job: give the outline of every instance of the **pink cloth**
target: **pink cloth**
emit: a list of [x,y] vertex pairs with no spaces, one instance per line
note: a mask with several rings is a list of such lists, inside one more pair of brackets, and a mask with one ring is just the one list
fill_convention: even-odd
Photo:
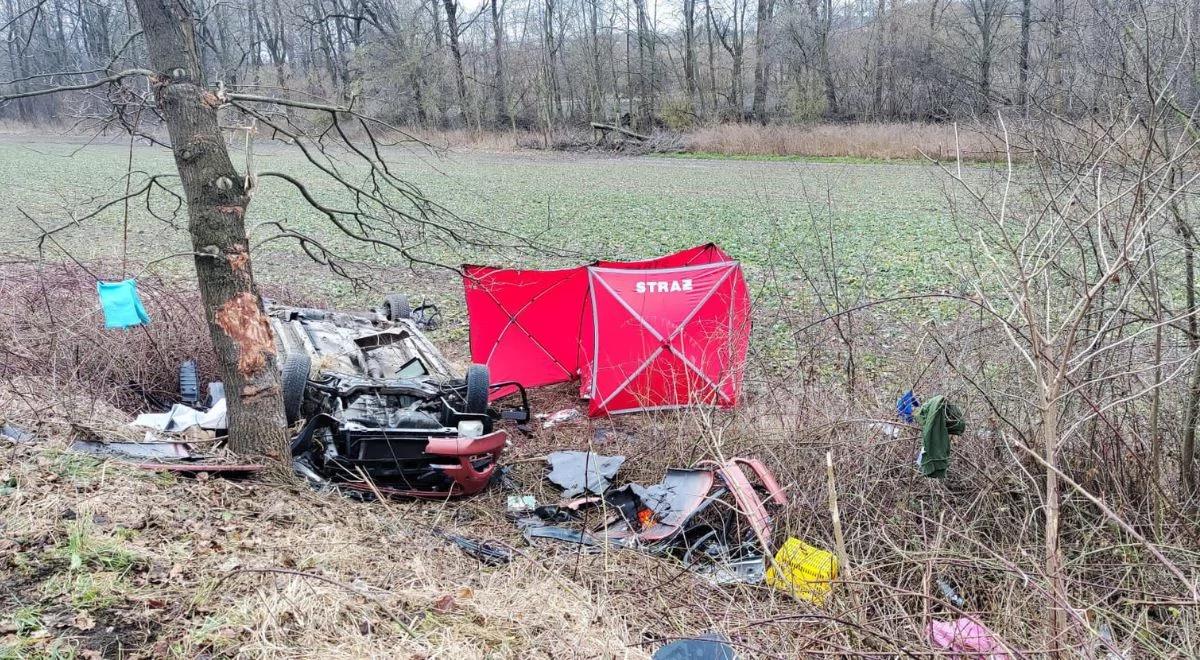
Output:
[[940,621],[931,621],[927,628],[927,634],[935,646],[953,652],[951,657],[960,657],[984,660],[1009,660],[1010,656],[987,628],[970,617],[961,617],[952,622]]

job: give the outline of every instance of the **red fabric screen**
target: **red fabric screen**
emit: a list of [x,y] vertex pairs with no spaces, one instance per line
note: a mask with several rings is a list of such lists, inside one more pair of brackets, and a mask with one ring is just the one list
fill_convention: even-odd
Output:
[[470,322],[470,342],[472,361],[488,365],[492,382],[516,381],[527,387],[570,381],[577,375],[579,366],[579,332],[587,283],[585,268],[544,271],[505,269],[482,266],[466,266],[464,280],[466,301]]
[[749,332],[749,298],[740,266],[716,245],[708,244],[653,259],[633,262],[597,262],[594,266],[548,271],[508,269],[480,266],[463,267],[472,361],[489,365],[493,382],[514,381],[532,387],[581,378],[581,395],[592,399],[588,414],[595,415],[696,404],[733,407],[738,397]]
[[737,401],[748,342],[749,300],[740,266],[734,261],[696,266],[646,270],[588,267],[590,297],[594,306],[590,318],[593,336],[591,346],[585,345],[581,368],[590,375],[590,416],[700,404],[731,408]]

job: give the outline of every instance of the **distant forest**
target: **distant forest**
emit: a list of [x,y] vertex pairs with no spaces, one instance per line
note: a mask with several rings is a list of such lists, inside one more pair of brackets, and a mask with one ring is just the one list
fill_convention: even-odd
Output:
[[[719,122],[791,123],[818,120],[938,121],[976,117],[1001,109],[1016,115],[1073,118],[1124,111],[1147,89],[1133,89],[1123,73],[1131,62],[1161,64],[1163,83],[1175,86],[1175,99],[1194,104],[1199,59],[1192,45],[1194,28],[1200,24],[1200,2],[1177,0],[854,0],[473,0],[194,0],[195,28],[208,83],[244,91],[259,89],[348,103],[398,125],[438,128],[551,128],[591,121],[620,121],[636,128],[682,128]],[[146,60],[137,22],[122,0],[3,0],[0,17],[5,47],[0,95],[95,81]],[[122,102],[121,96],[149,94],[145,78],[58,95],[15,100],[0,108],[0,117],[22,121],[67,123]]]

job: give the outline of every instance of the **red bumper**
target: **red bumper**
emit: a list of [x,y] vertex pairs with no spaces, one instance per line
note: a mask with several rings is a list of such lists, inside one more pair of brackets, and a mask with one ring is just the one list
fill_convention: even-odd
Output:
[[507,444],[508,436],[506,431],[501,430],[475,438],[456,437],[452,438],[430,438],[424,453],[431,457],[430,467],[440,470],[455,482],[449,491],[408,490],[373,486],[363,482],[352,482],[344,485],[358,490],[373,491],[388,495],[437,499],[475,494],[483,490],[488,484],[497,466],[498,461]]

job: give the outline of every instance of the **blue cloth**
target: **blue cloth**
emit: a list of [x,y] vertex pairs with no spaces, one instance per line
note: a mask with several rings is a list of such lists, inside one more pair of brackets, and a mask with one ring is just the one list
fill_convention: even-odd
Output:
[[150,320],[140,300],[136,286],[136,280],[129,279],[118,282],[97,282],[97,288],[100,302],[105,319],[105,328],[124,328],[147,324]]
[[904,423],[913,423],[915,410],[921,406],[920,402],[911,389],[902,395],[897,401],[896,406],[898,416]]

